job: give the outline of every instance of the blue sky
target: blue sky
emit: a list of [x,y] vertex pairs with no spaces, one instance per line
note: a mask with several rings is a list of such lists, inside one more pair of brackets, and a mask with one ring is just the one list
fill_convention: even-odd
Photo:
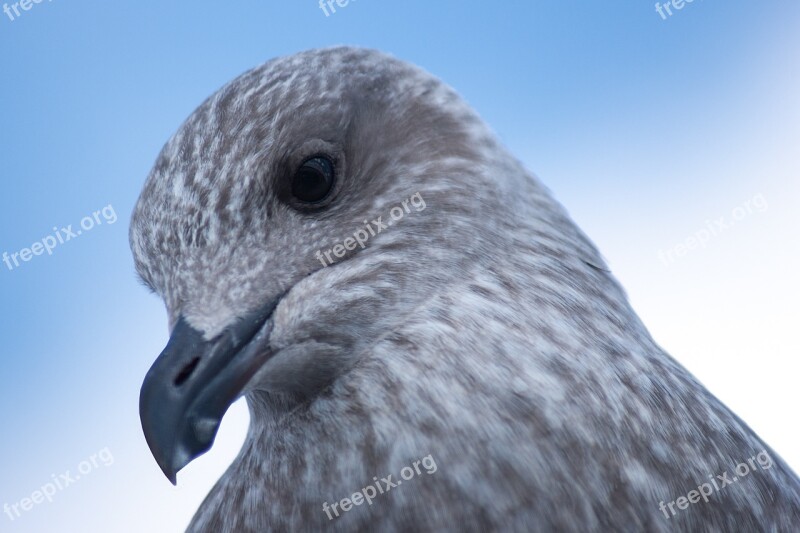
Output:
[[[168,338],[163,305],[136,282],[127,241],[128,220],[142,183],[161,146],[198,104],[234,76],[273,57],[319,46],[350,44],[382,49],[426,68],[456,88],[491,125],[500,137],[552,190],[605,254],[655,338],[799,470],[796,376],[800,343],[797,338],[800,255],[797,236],[800,165],[800,4],[791,0],[766,2],[697,0],[663,21],[649,1],[576,2],[572,0],[489,3],[357,0],[326,17],[315,1],[269,2],[118,2],[46,0],[12,20],[0,12],[0,174],[0,253],[13,254],[49,236],[65,238],[64,226],[83,233],[12,268],[0,262],[0,402],[4,430],[0,445],[0,503],[15,504],[66,471],[74,473],[102,449],[113,455],[113,464],[95,461],[90,472],[13,520],[0,514],[0,531],[177,531],[186,526],[197,505],[239,448],[247,422],[246,408],[238,403],[226,418],[215,449],[181,473],[177,490],[166,482],[149,454],[138,421],[138,391],[144,374]],[[752,209],[701,247],[675,252],[719,216],[731,221],[747,204]],[[673,251],[672,260],[661,261],[658,251]]]

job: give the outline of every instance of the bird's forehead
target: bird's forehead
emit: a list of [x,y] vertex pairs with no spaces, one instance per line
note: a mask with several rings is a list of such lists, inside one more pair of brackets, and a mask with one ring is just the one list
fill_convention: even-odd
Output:
[[206,101],[189,119],[183,128],[193,133],[215,131],[219,133],[241,133],[241,129],[250,126],[277,126],[289,120],[299,122],[330,114],[340,114],[348,111],[350,104],[377,92],[387,101],[398,102],[412,100],[422,92],[431,93],[431,86],[439,82],[418,68],[377,51],[342,47],[332,49],[314,50],[276,59],[243,74],[226,85]]
[[402,101],[412,100],[423,92],[430,96],[438,82],[427,74],[405,63],[375,51],[344,47],[306,52],[273,60],[238,77],[209,98],[189,117],[162,150],[148,181],[153,185],[148,190],[161,204],[167,194],[180,207],[199,207],[205,209],[216,199],[235,206],[252,194],[252,186],[259,181],[251,170],[311,137],[333,139],[342,134],[357,107],[369,96],[394,104],[381,109],[383,113],[403,113]]

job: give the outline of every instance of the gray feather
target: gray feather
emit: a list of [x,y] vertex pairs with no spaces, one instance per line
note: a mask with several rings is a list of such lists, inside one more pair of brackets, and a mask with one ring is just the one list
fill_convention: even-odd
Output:
[[[188,530],[222,532],[319,531],[796,531],[800,522],[800,480],[769,447],[654,342],[594,246],[540,182],[503,148],[480,118],[452,89],[422,70],[375,51],[338,46],[274,60],[237,78],[200,106],[162,150],[134,211],[130,239],[139,275],[165,300],[172,325],[180,315],[210,338],[275,295],[289,291],[276,310],[271,343],[277,351],[246,387],[252,425],[241,453],[198,511]],[[298,212],[278,194],[292,164],[322,148],[340,154],[340,188],[332,204],[320,212]],[[322,509],[323,502],[335,502],[430,453],[438,468],[330,521]],[[327,268],[314,257],[417,192],[427,204]],[[667,519],[659,507],[764,450],[775,460],[773,468],[756,471]]]

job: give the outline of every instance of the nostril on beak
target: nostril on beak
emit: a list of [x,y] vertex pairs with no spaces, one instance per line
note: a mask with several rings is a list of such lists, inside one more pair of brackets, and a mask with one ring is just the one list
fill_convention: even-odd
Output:
[[194,371],[199,363],[201,357],[195,357],[181,370],[174,380],[174,385],[179,387],[180,386],[187,381]]

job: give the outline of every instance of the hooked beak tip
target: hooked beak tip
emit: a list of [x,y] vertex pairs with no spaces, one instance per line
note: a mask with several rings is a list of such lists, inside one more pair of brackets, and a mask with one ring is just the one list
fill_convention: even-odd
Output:
[[228,408],[242,392],[247,383],[272,354],[269,344],[271,329],[270,316],[281,299],[280,295],[261,308],[242,318],[214,339],[206,340],[201,332],[191,327],[182,316],[177,323],[166,347],[147,373],[140,392],[140,417],[145,438],[153,456],[163,473],[173,485],[177,485],[177,473],[196,458],[211,449],[221,421]]

